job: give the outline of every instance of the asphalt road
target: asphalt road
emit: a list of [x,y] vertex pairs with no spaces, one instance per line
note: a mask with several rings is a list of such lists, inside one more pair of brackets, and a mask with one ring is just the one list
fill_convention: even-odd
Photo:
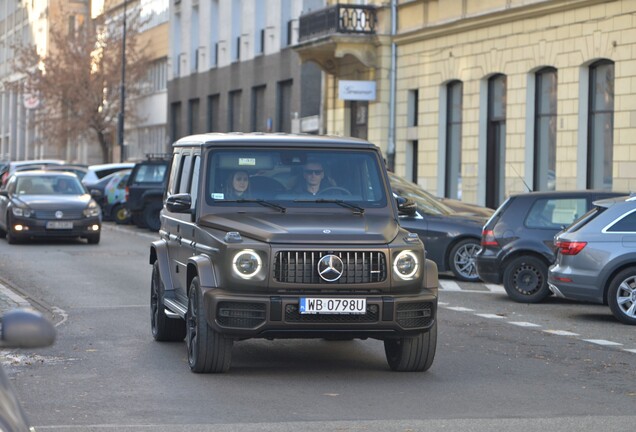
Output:
[[436,430],[489,431],[496,430],[553,431],[632,430],[636,420],[636,330],[617,322],[606,307],[552,299],[539,305],[516,304],[507,299],[498,286],[459,283],[446,278],[441,281],[438,349],[434,365],[427,373],[397,373],[389,371],[380,341],[252,340],[235,343],[231,372],[223,375],[199,375],[189,372],[184,343],[156,343],[151,338],[149,320],[149,292],[151,268],[148,262],[148,243],[158,235],[132,228],[108,225],[97,247],[79,242],[45,242],[12,246],[0,239],[0,275],[10,288],[47,311],[57,324],[58,340],[53,347],[31,351],[15,350],[2,352],[3,365],[16,388],[27,414],[37,430],[50,431],[405,431]]

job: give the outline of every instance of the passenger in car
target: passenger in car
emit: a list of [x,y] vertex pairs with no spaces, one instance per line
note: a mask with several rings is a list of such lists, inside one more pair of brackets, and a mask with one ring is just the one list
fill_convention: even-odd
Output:
[[250,197],[250,193],[249,176],[248,172],[244,170],[236,170],[231,173],[228,178],[226,183],[227,187],[227,191],[225,199],[231,199],[229,200],[240,199],[246,199]]

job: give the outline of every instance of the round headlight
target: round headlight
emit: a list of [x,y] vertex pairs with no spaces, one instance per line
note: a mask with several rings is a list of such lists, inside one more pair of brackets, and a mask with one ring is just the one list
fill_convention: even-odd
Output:
[[242,250],[235,255],[233,259],[233,271],[240,277],[246,279],[251,278],[258,273],[262,266],[262,262],[260,257],[254,250]]
[[400,278],[405,280],[410,279],[416,274],[419,268],[419,264],[417,256],[411,251],[407,250],[399,253],[395,258],[393,263],[393,267],[395,272]]

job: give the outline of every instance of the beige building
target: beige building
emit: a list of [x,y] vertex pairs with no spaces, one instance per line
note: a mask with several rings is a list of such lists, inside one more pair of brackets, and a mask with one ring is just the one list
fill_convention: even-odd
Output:
[[[355,122],[365,118],[353,112],[362,104],[367,112],[367,138],[382,146],[396,171],[437,194],[496,207],[510,194],[531,188],[536,190],[596,188],[630,191],[636,188],[636,4],[633,0],[416,0],[376,3],[377,24],[373,34],[334,32],[306,37],[297,48],[304,60],[317,61],[326,73],[325,132],[355,136]],[[375,100],[362,102],[343,100],[337,86],[344,80],[374,81],[376,87]],[[392,32],[392,16],[396,17]]]

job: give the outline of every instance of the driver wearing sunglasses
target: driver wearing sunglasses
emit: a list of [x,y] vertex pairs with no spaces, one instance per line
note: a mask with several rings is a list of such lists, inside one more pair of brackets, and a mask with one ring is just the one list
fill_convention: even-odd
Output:
[[321,162],[314,160],[308,160],[303,169],[304,184],[299,192],[306,194],[316,195],[318,193],[324,188],[330,186],[324,182],[325,175],[323,166]]

